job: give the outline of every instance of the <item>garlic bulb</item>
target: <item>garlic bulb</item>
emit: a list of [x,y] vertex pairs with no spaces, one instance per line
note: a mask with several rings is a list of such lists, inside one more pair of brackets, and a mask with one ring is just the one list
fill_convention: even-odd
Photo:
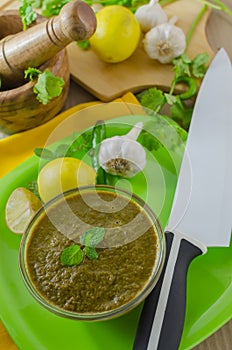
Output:
[[145,32],[149,31],[153,27],[166,22],[168,21],[168,18],[166,14],[158,2],[160,0],[151,0],[148,4],[140,6],[135,12],[135,16],[140,24],[141,28],[142,31]]
[[96,13],[100,11],[103,7],[103,5],[99,3],[95,2],[97,3],[93,3],[91,6],[92,10],[93,8],[94,13]]
[[169,63],[176,57],[180,56],[185,51],[186,45],[186,40],[185,35],[181,28],[177,27],[174,23],[176,20],[176,18],[172,18],[168,23],[161,24],[156,27],[151,29],[145,36],[144,41],[144,48],[150,58],[155,59],[162,63]]
[[127,177],[132,177],[137,173],[143,170],[146,164],[146,153],[144,149],[141,144],[136,141],[143,127],[143,123],[139,122],[131,129],[129,133],[123,136],[116,136],[106,139],[101,142],[99,153],[99,163],[102,168],[107,172],[111,174],[116,175]]

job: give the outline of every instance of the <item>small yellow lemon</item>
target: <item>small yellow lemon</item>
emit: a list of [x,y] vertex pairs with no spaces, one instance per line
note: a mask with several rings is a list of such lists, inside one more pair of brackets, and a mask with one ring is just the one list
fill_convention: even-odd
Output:
[[42,205],[42,202],[30,191],[25,188],[19,187],[14,190],[11,194],[7,202],[5,212],[6,222],[11,231],[15,233],[22,234],[25,230],[30,221],[37,211]]
[[42,200],[46,202],[63,192],[70,189],[82,186],[91,185],[95,185],[96,174],[95,170],[90,166],[84,162],[78,159],[69,157],[55,159],[49,162],[43,167],[38,176],[38,188],[39,194]]
[[138,46],[141,33],[140,25],[132,12],[125,7],[118,5],[110,5],[112,6],[107,6],[102,9],[96,14],[97,22],[97,26],[96,31],[90,39],[90,45],[95,52],[103,61],[113,63],[120,62],[130,57]]

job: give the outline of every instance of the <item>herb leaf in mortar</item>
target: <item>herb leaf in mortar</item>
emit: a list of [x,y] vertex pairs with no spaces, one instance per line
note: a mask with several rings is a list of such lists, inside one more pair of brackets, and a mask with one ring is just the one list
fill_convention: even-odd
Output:
[[53,73],[48,70],[46,70],[43,72],[38,69],[31,67],[30,67],[24,72],[25,74],[24,78],[29,78],[31,82],[32,81],[35,81],[33,80],[38,79],[33,89],[34,93],[37,95],[37,99],[43,104],[45,105],[49,103],[52,99],[59,96],[62,92],[63,87],[65,83],[63,79],[63,78],[55,76]]

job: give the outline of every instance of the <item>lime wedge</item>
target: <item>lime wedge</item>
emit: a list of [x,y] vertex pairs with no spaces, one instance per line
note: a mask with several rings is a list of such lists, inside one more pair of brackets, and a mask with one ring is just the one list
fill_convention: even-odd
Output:
[[25,188],[18,187],[11,194],[7,202],[5,212],[5,216],[7,225],[11,231],[18,234],[22,234],[25,230],[30,221],[35,214],[42,205],[42,202],[30,191]]

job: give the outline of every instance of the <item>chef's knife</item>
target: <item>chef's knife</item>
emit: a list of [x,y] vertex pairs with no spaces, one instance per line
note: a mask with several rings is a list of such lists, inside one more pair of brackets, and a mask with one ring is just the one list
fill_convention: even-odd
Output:
[[231,183],[232,175],[232,75],[231,63],[224,49],[221,49],[216,55],[207,71],[196,100],[185,150],[182,162],[170,217],[165,233],[167,248],[166,259],[160,279],[157,285],[146,300],[141,314],[133,350],[178,350],[184,324],[186,300],[186,276],[190,262],[199,255],[206,252],[208,246],[229,246],[231,233],[232,193],[232,187]]

